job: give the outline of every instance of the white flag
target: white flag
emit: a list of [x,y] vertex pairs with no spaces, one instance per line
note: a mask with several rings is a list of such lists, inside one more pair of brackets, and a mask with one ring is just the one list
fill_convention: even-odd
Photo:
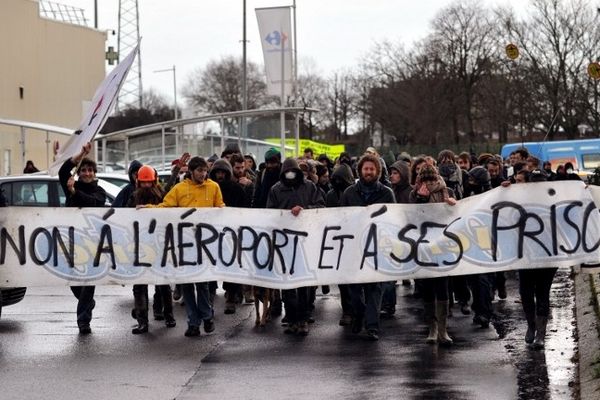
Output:
[[255,9],[257,17],[264,57],[267,80],[267,90],[269,95],[281,96],[282,88],[282,63],[283,61],[284,91],[284,97],[290,96],[292,91],[293,75],[293,66],[292,50],[293,44],[291,26],[291,6],[280,7],[260,8]]
[[100,131],[113,108],[116,102],[119,91],[138,52],[139,42],[135,49],[116,67],[111,72],[104,80],[97,89],[95,93],[90,106],[74,135],[71,137],[58,153],[55,160],[49,168],[49,175],[56,175],[61,166],[66,160],[79,153],[85,144],[92,141],[96,134]]

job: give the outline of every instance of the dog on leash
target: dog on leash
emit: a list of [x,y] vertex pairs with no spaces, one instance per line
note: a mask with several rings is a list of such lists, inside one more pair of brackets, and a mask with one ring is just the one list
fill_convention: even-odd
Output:
[[[268,288],[253,286],[252,290],[256,312],[255,326],[265,327],[267,321],[271,320],[271,308],[273,297],[273,291]],[[262,313],[260,313],[260,303],[263,303]]]

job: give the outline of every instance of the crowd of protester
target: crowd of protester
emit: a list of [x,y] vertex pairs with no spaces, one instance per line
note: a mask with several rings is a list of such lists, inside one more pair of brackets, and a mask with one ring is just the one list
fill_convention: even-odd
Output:
[[[172,174],[168,182],[159,183],[156,170],[133,160],[129,168],[130,182],[114,201],[113,207],[223,207],[284,209],[301,218],[303,209],[324,207],[365,206],[378,203],[445,203],[451,206],[462,199],[502,186],[549,180],[579,180],[572,164],[559,165],[554,171],[549,163],[529,155],[526,149],[515,150],[505,161],[498,155],[484,153],[477,155],[443,150],[436,156],[400,153],[389,167],[375,149],[369,146],[358,158],[344,152],[334,160],[323,154],[316,157],[311,149],[305,149],[303,157],[284,159],[276,148],[269,149],[259,164],[253,154],[243,154],[236,144],[225,147],[220,157],[191,157],[186,153],[172,163]],[[414,296],[422,299],[424,320],[428,327],[427,344],[452,345],[447,322],[454,307],[465,315],[472,315],[474,323],[487,330],[494,319],[493,301],[496,295],[501,301],[507,298],[504,272],[403,281],[401,285],[414,286]],[[379,340],[381,319],[395,315],[397,281],[375,283],[339,285],[342,314],[338,325],[348,326],[355,335],[364,332],[369,340]],[[218,282],[199,282],[177,285],[174,291],[168,284],[155,287],[152,311],[156,320],[164,320],[167,327],[176,327],[172,300],[183,301],[187,314],[187,337],[199,336],[201,324],[207,334],[215,329],[214,299]],[[527,323],[526,343],[537,349],[543,349],[549,312],[549,294],[556,267],[518,271],[519,291]],[[60,180],[67,197],[67,207],[95,207],[104,205],[105,193],[95,182],[96,164],[86,156],[90,149],[89,144],[61,167]],[[280,321],[286,334],[309,335],[317,287],[302,287],[273,292],[271,318],[283,316]],[[95,302],[93,286],[73,286],[72,290],[78,300],[77,321],[81,335],[91,333],[90,323]],[[149,298],[147,285],[135,285],[132,315],[138,322],[132,334],[148,333]],[[253,302],[251,287],[224,281],[225,301],[224,314],[235,314],[238,304]],[[69,172],[75,167],[79,178],[75,180]],[[324,286],[320,290],[327,294],[330,287]]]

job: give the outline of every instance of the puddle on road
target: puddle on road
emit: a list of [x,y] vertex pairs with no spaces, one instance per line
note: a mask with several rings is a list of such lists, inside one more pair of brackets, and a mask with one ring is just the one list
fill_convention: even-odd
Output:
[[[570,276],[570,269],[558,269],[554,279],[550,294],[551,317],[548,323],[545,350],[537,351],[528,348],[524,341],[526,323],[520,303],[510,299],[503,303],[497,303],[498,318],[493,322],[501,340],[505,341],[505,347],[510,355],[517,369],[518,393],[519,399],[536,400],[562,400],[577,398],[576,386],[577,376],[576,354],[577,350],[573,282]],[[511,280],[506,283],[512,282],[518,285],[517,281]]]

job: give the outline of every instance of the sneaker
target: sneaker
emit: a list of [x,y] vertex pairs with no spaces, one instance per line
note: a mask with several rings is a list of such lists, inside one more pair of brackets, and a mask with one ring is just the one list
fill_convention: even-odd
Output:
[[91,334],[92,331],[90,325],[88,324],[81,324],[83,325],[79,325],[79,333],[82,335],[86,335]]
[[471,310],[469,305],[466,303],[464,303],[460,305],[461,313],[464,315],[469,315],[471,314]]
[[224,314],[231,315],[229,314],[233,314],[236,312],[236,308],[235,303],[226,303],[224,311]]
[[507,294],[506,287],[502,287],[498,288],[498,295],[499,299],[504,300],[507,298]]
[[176,326],[176,321],[172,315],[165,315],[165,324],[167,328],[172,328]]
[[147,333],[148,331],[148,324],[146,323],[139,323],[138,326],[132,329],[132,334],[138,335],[139,334]]
[[184,334],[187,337],[195,337],[200,336],[200,330],[198,326],[188,326],[188,327]]
[[373,329],[371,329],[367,331],[367,338],[371,341],[378,341],[379,339],[378,331]]
[[172,294],[174,302],[175,301],[179,301],[182,297],[182,296],[179,284],[178,286],[177,284]]
[[214,319],[209,319],[208,320],[204,320],[204,330],[206,333],[210,333],[214,331],[215,329]]

